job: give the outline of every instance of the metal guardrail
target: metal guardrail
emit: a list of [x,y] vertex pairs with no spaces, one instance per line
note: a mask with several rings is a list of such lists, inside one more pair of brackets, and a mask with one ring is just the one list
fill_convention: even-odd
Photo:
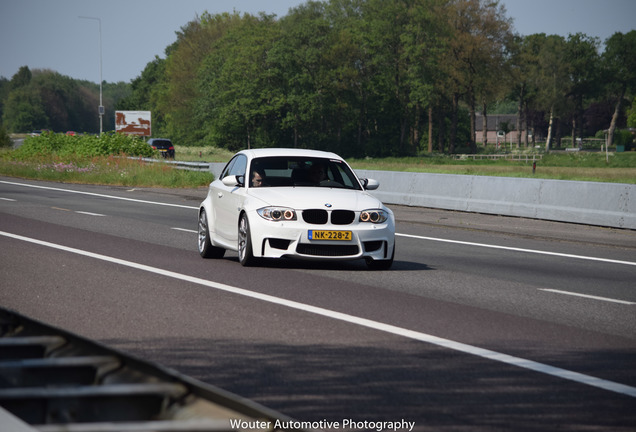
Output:
[[277,430],[276,425],[293,420],[248,400],[160,366],[145,362],[74,334],[45,324],[0,307],[0,430],[7,431],[71,432],[194,431],[220,431],[241,430],[240,422],[254,430],[253,425],[259,421],[257,430],[268,431]]
[[516,160],[521,161],[532,162],[536,160],[541,160],[544,154],[457,154],[452,157],[456,160],[475,159],[484,160],[482,159],[495,160],[501,159],[508,160]]
[[155,159],[151,158],[131,158],[134,159],[139,159],[146,162],[155,163],[164,163],[169,164],[179,169],[183,169],[197,171],[211,171],[211,163],[207,162],[199,162],[177,161],[168,159],[162,160]]

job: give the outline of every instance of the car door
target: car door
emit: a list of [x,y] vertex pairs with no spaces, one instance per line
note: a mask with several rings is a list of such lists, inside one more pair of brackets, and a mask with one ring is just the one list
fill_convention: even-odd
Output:
[[[231,161],[226,170],[222,174],[220,181],[214,182],[213,206],[215,210],[215,226],[217,235],[221,237],[226,241],[233,242],[237,240],[238,234],[238,215],[246,192],[245,183],[245,176],[247,164],[247,156],[239,154]],[[222,178],[228,176],[236,176],[240,183],[239,185],[228,186],[222,183]]]
[[219,222],[222,218],[224,214],[223,205],[225,201],[221,199],[227,192],[227,188],[222,184],[222,179],[227,176],[232,166],[236,161],[236,157],[234,157],[226,165],[217,179],[210,184],[210,195],[212,203],[211,208],[211,214],[209,218],[211,236],[216,237],[221,237],[221,231],[219,227]]

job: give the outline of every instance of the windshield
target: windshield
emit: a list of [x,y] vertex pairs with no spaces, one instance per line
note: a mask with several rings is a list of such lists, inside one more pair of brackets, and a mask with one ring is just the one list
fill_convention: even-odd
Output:
[[360,185],[355,175],[343,161],[336,159],[300,157],[264,157],[251,160],[249,187],[321,187],[355,189],[360,190]]

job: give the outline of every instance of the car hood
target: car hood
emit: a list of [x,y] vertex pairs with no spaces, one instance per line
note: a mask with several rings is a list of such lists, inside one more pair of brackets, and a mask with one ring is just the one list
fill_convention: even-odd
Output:
[[321,208],[339,209],[360,210],[384,207],[380,201],[365,191],[331,188],[285,187],[265,187],[263,188],[254,188],[250,189],[250,195],[267,205],[289,207],[299,210]]

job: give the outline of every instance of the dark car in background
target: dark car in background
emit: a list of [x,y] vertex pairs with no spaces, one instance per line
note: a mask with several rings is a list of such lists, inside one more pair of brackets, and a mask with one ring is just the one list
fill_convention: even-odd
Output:
[[147,142],[153,149],[159,151],[164,158],[175,158],[175,150],[173,145],[170,139],[162,138],[152,138]]

